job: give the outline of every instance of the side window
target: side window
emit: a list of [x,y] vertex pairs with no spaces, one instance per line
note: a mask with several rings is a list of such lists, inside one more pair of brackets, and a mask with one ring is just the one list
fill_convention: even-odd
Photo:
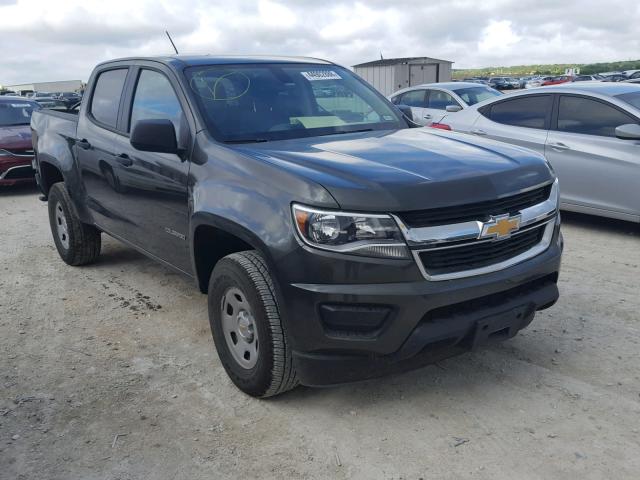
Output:
[[129,127],[130,132],[137,121],[145,119],[167,119],[173,122],[178,138],[180,138],[180,130],[182,121],[183,113],[181,105],[168,79],[162,74],[156,71],[143,69],[140,73],[136,87],[132,106]]
[[631,75],[630,79],[640,79],[640,70],[639,72],[635,72],[635,73]]
[[419,108],[425,107],[425,96],[426,90],[413,90],[403,94],[401,99],[399,103],[406,106],[415,107],[421,107]]
[[558,114],[558,130],[561,131],[601,136],[615,137],[615,128],[621,125],[632,123],[639,123],[634,118],[602,102],[581,97],[561,96],[560,98]]
[[93,94],[90,111],[92,116],[98,121],[111,127],[115,128],[117,124],[117,120],[120,101],[128,69],[127,68],[104,71],[98,75]]
[[447,106],[452,105],[456,106],[459,105],[457,101],[453,99],[453,97],[447,93],[437,90],[430,90],[429,95],[429,99],[427,107],[433,109],[445,110]]
[[503,124],[522,127],[543,129],[546,128],[546,119],[552,107],[552,97],[549,95],[540,95],[536,96],[526,96],[496,103],[488,109],[481,112],[495,122]]

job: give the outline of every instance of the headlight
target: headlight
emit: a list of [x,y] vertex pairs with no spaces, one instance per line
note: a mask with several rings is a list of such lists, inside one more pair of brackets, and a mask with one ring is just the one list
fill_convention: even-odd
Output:
[[400,230],[391,216],[383,214],[361,214],[332,211],[324,211],[294,204],[292,210],[297,230],[303,241],[313,247],[336,252],[375,257],[390,258],[409,258],[409,252]]

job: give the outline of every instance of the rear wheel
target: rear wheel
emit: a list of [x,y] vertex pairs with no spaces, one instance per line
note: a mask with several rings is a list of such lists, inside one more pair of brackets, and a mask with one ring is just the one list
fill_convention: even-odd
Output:
[[72,202],[63,182],[52,185],[48,195],[48,208],[51,230],[56,247],[60,256],[67,264],[75,266],[84,265],[94,262],[101,252],[101,232],[93,226],[82,223]]
[[249,395],[260,397],[273,396],[294,388],[298,383],[283,323],[281,319],[274,285],[263,257],[257,251],[246,251],[229,255],[218,262],[212,273],[209,285],[208,302],[209,316],[213,337],[219,357],[227,373],[236,386]]

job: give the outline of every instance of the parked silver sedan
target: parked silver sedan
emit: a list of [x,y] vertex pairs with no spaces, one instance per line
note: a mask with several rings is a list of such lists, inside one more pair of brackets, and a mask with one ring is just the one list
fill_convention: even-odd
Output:
[[424,84],[406,88],[395,92],[388,97],[395,105],[404,105],[410,107],[413,119],[416,123],[427,126],[438,123],[442,117],[448,113],[455,113],[482,101],[502,95],[498,90],[473,82],[444,82],[440,83]]
[[453,115],[448,115],[439,122],[455,131],[464,132],[530,148],[546,156],[559,178],[561,194],[561,209],[640,222],[640,85],[631,83],[580,82],[529,90],[480,103]]

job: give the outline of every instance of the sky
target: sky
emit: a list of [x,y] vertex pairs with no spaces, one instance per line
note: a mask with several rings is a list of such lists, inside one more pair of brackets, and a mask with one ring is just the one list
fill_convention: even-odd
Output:
[[169,29],[180,52],[187,54],[256,54],[299,55],[324,58],[348,66],[385,57],[426,56],[454,61],[454,68],[465,68],[550,63],[586,63],[640,58],[640,0],[369,0],[365,1],[307,0],[0,0],[0,85],[28,82],[76,79],[86,81],[94,65],[108,59],[137,55],[162,55],[174,53],[163,31]]

